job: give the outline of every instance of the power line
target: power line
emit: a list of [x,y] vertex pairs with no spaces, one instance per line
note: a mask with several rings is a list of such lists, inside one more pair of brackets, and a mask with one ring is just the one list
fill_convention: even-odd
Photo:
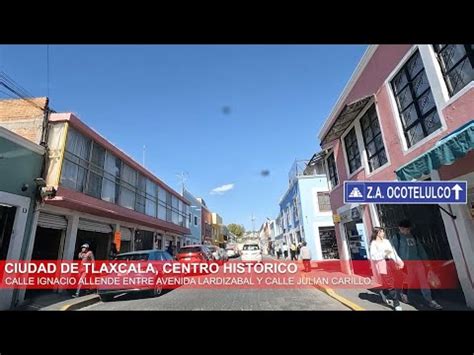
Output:
[[17,89],[17,91],[21,92],[22,95],[26,97],[33,97],[33,95],[20,85],[16,82],[3,71],[0,71],[0,77],[4,79],[4,81],[5,81]]
[[19,98],[25,101],[34,106],[42,111],[46,111],[46,109],[39,105],[34,102],[34,101],[30,98],[34,96],[26,90],[17,83],[4,72],[0,70],[0,86],[2,86],[9,91],[15,95]]

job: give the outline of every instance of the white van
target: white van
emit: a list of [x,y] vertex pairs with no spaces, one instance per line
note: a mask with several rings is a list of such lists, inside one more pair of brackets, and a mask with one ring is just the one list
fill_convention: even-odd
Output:
[[260,248],[258,244],[245,244],[242,249],[241,258],[242,261],[257,262],[261,262],[262,260],[262,253]]

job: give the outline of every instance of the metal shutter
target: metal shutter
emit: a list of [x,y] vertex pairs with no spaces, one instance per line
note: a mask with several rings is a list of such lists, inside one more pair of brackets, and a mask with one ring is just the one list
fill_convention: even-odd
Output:
[[104,233],[109,234],[107,233],[112,233],[112,228],[110,225],[92,221],[84,219],[80,219],[78,229],[86,231],[96,232],[100,233]]
[[67,223],[68,223],[67,219],[63,216],[56,215],[42,212],[40,212],[38,220],[38,226],[40,227],[52,229],[65,230],[67,229]]

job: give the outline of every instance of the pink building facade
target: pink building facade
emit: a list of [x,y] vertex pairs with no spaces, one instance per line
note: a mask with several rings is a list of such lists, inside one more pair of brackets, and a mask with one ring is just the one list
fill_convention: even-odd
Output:
[[[468,306],[474,308],[474,156],[472,139],[474,130],[474,49],[472,45],[373,45],[368,48],[319,133],[322,148],[326,151],[326,166],[331,188],[330,196],[332,209],[335,216],[339,253],[343,268],[349,272],[357,272],[350,261],[369,258],[368,247],[372,226],[383,226],[389,235],[394,233],[400,219],[408,218],[413,222],[415,232],[419,234],[432,259],[454,260],[460,288]],[[343,204],[343,182],[349,180],[427,180],[464,180],[468,182],[468,205],[444,205],[442,210],[436,205],[401,205]],[[462,151],[450,156],[439,163],[424,165],[433,149],[449,149],[462,138]]]

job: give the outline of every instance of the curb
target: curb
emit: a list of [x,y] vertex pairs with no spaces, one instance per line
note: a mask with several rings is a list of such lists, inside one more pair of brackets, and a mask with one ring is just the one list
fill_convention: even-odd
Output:
[[94,297],[88,298],[75,303],[69,304],[62,306],[60,310],[63,311],[71,311],[80,309],[96,303],[100,301],[100,299],[99,295],[94,295]]
[[341,296],[336,293],[333,289],[321,286],[319,286],[315,285],[316,288],[330,296],[349,308],[354,311],[362,311],[366,310],[366,309]]
[[80,299],[75,299],[66,301],[59,304],[53,305],[40,309],[42,311],[72,311],[80,309],[96,303],[100,301],[99,295],[93,295]]

